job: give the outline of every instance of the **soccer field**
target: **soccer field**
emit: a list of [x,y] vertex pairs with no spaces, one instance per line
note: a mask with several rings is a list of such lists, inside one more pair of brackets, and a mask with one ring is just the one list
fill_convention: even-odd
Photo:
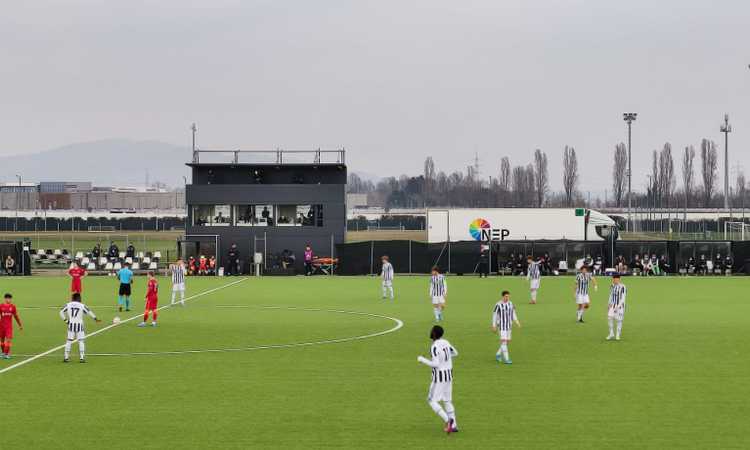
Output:
[[[76,346],[70,364],[63,364],[61,349],[0,374],[3,417],[2,448],[502,448],[747,448],[750,387],[748,278],[624,278],[629,290],[622,342],[605,342],[608,279],[601,279],[585,324],[576,324],[572,277],[543,279],[539,304],[529,306],[525,279],[448,277],[449,293],[444,323],[447,338],[461,353],[454,361],[454,400],[460,432],[446,437],[441,422],[425,402],[431,370],[416,361],[417,354],[427,355],[433,316],[427,293],[428,277],[396,277],[396,302],[380,300],[380,280],[362,277],[226,278],[188,278],[188,306],[161,310],[158,328],[137,328],[134,320],[109,328],[87,339],[88,364],[78,364]],[[16,332],[13,360],[0,362],[0,371],[63,344],[66,330],[56,311],[67,299],[68,278],[4,278],[2,290],[12,292],[26,329]],[[501,289],[510,289],[524,328],[514,329],[511,347],[512,367],[495,363],[497,337],[490,330],[491,311]],[[84,298],[104,323],[87,322],[89,334],[110,325],[115,314],[116,282],[110,277],[89,277],[84,280]],[[135,309],[123,320],[142,312],[146,281],[138,276],[134,289]],[[161,279],[160,306],[169,303],[169,280]]]

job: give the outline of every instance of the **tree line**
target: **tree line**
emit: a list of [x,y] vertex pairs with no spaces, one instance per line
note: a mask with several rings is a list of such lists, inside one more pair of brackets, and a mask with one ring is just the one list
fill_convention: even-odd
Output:
[[[601,207],[627,207],[628,181],[627,177],[628,165],[627,147],[623,142],[614,146],[612,165],[612,183],[604,200],[599,196],[593,199],[583,196],[579,188],[580,176],[576,151],[573,146],[564,146],[562,153],[562,187],[558,190],[551,189],[549,181],[549,162],[547,154],[539,148],[535,150],[529,163],[513,165],[508,157],[502,157],[497,173],[479,177],[479,168],[475,165],[468,166],[465,171],[455,171],[448,173],[438,169],[432,156],[425,159],[422,174],[415,176],[386,177],[376,183],[363,179],[355,173],[350,173],[347,190],[351,193],[367,194],[369,205],[392,208],[457,207],[571,207],[578,206]],[[703,138],[698,153],[692,145],[685,147],[680,157],[681,184],[677,184],[677,168],[671,144],[666,142],[662,148],[651,153],[651,170],[646,176],[646,185],[636,186],[638,177],[633,174],[632,203],[635,208],[672,208],[723,207],[723,189],[717,189],[718,175],[718,152],[716,142]],[[738,172],[731,193],[731,203],[736,207],[744,206],[747,192],[747,183],[743,173]],[[699,167],[695,167],[697,155]]]

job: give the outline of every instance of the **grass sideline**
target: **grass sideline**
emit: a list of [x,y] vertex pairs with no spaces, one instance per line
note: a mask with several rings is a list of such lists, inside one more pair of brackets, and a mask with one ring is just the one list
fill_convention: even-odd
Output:
[[[327,345],[253,351],[116,357],[90,356],[88,364],[61,364],[61,354],[45,357],[1,375],[6,414],[3,441],[10,448],[58,448],[68,446],[72,426],[82,430],[74,436],[78,448],[132,448],[135,444],[151,448],[491,448],[743,448],[746,444],[750,366],[747,356],[748,278],[625,278],[629,295],[622,342],[606,342],[606,278],[583,324],[575,324],[571,278],[544,278],[538,306],[527,305],[525,280],[514,278],[450,277],[445,335],[461,352],[455,363],[454,400],[462,433],[446,437],[425,400],[430,370],[415,361],[418,354],[427,354],[432,317],[425,276],[396,278],[397,302],[381,301],[376,277],[303,277],[250,279],[191,301],[188,307],[162,310],[158,329],[138,329],[133,321],[92,337],[87,343],[88,353],[161,352],[271,345],[342,338],[379,332],[392,327],[394,322],[381,318],[266,306],[357,311],[402,319],[403,329],[371,339]],[[67,299],[67,278],[6,278],[1,289],[13,292],[26,330],[16,333],[14,353],[37,354],[64,343],[64,327],[55,310]],[[511,290],[524,328],[514,331],[511,353],[514,366],[498,366],[493,359],[497,340],[489,331],[491,309],[501,289]],[[85,298],[105,323],[88,327],[91,332],[112,322],[116,282],[107,276],[84,279]],[[232,278],[190,278],[189,296],[225,285]],[[134,313],[142,310],[145,278],[136,278]],[[160,305],[168,303],[168,281],[162,278]],[[20,361],[0,361],[0,368]]]

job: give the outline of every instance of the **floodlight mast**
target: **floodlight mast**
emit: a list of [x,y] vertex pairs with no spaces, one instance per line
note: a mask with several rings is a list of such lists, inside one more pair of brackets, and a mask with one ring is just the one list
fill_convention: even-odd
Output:
[[628,184],[628,207],[627,214],[626,231],[630,231],[631,223],[632,201],[632,154],[631,150],[632,146],[632,122],[636,120],[637,113],[629,112],[631,113],[623,113],[623,118],[627,124],[628,128],[628,166],[627,170]]

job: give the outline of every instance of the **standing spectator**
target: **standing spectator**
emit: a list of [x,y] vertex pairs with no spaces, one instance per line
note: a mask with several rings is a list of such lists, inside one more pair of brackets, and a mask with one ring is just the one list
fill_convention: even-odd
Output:
[[8,255],[5,260],[5,270],[7,275],[14,275],[15,273],[15,265],[16,265],[15,261],[12,257],[11,255]]
[[208,270],[207,267],[207,260],[205,256],[206,255],[201,255],[199,259],[199,275],[207,275]]
[[126,249],[126,257],[133,258],[135,257],[135,247],[131,244],[129,244]]
[[313,274],[313,268],[312,264],[313,260],[313,251],[311,248],[310,244],[307,244],[305,248],[304,254],[305,276],[309,276]]
[[111,240],[110,245],[108,251],[108,257],[111,259],[115,259],[119,257],[119,249],[116,244],[112,241]]
[[228,255],[228,271],[227,275],[239,275],[240,270],[239,265],[239,259],[240,255],[238,250],[236,244],[233,243],[230,248]]
[[214,255],[211,255],[208,261],[208,274],[212,276],[216,274],[216,259]]
[[187,267],[188,275],[192,276],[193,274],[194,276],[195,259],[193,256],[189,256]]
[[479,277],[482,278],[482,277],[487,278],[489,274],[489,252],[488,247],[482,246],[480,251],[479,266],[478,264],[479,273]]

